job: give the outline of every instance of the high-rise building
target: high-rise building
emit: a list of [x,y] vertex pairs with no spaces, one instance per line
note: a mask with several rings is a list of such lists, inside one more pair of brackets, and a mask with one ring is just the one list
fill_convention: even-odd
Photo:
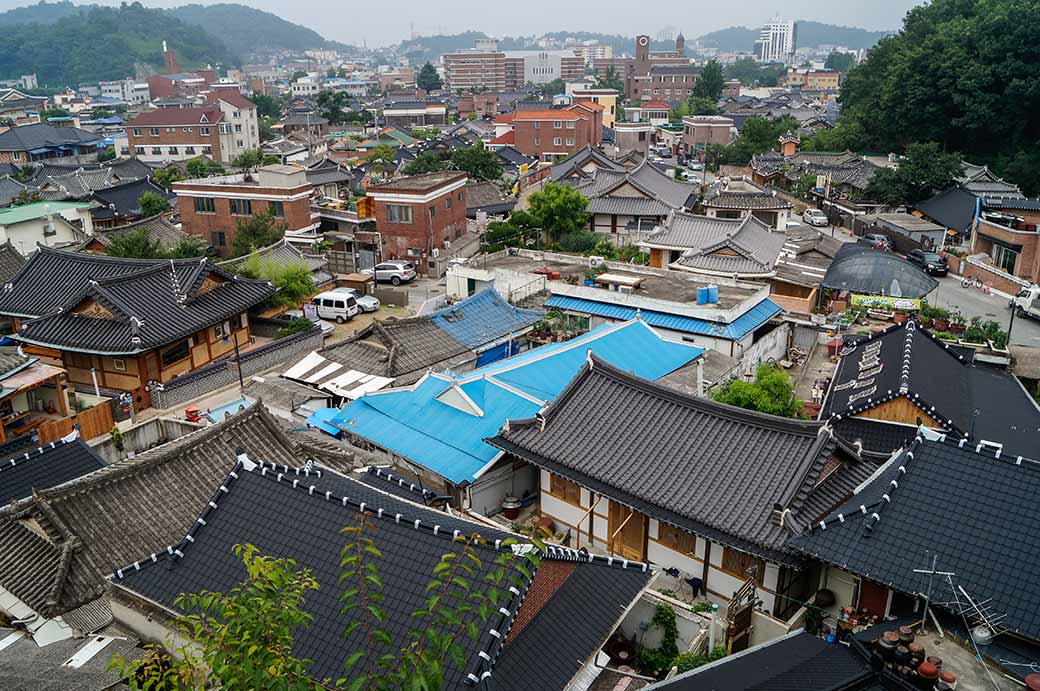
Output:
[[756,57],[759,62],[790,62],[796,49],[796,23],[792,21],[786,21],[777,17],[761,28],[760,38],[756,42]]

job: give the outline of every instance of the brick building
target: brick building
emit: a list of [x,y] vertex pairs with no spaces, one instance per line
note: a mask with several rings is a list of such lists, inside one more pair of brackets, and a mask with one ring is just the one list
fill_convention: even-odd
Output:
[[693,88],[702,68],[690,64],[680,65],[661,64],[652,66],[646,75],[635,75],[629,82],[629,99],[660,99],[672,104],[686,101],[692,93]]
[[684,131],[683,142],[684,151],[687,156],[691,156],[702,150],[709,144],[728,145],[732,139],[732,131],[735,125],[733,119],[723,116],[685,116],[683,120]]
[[1040,201],[1028,200],[1013,200],[1027,209],[1002,210],[1002,213],[985,213],[980,217],[972,234],[971,254],[982,253],[989,255],[994,266],[1007,273],[1030,283],[1040,283],[1040,210],[1028,206],[1040,206]]
[[367,188],[368,195],[373,201],[377,227],[382,239],[382,255],[384,259],[407,259],[413,261],[419,273],[430,273],[433,258],[449,247],[451,243],[466,232],[466,172],[443,171],[402,178]]
[[473,50],[445,54],[443,58],[448,86],[454,90],[467,90],[486,89],[492,91],[503,91],[506,87],[505,53],[495,50]]
[[[674,66],[690,66],[690,61],[685,54],[685,39],[681,33],[676,39],[674,50],[652,51],[650,37],[646,35],[636,36],[635,56],[626,56],[606,58],[598,58],[594,60],[594,69],[598,77],[604,76],[610,67],[614,68],[618,76],[624,80],[625,86],[624,95],[626,99],[643,99],[642,89],[647,87],[647,81],[655,67]],[[663,79],[664,73],[659,71],[659,76]],[[692,82],[689,87],[682,88],[692,88]]]
[[558,79],[566,81],[579,79],[584,71],[584,58],[569,50],[554,50],[499,51],[495,40],[483,39],[477,41],[475,48],[445,54],[443,58],[448,86],[454,90],[467,90],[486,89],[492,91],[516,90],[528,83],[546,84]]
[[841,73],[834,70],[827,70],[799,69],[789,68],[786,74],[782,79],[782,85],[791,88],[809,90],[840,90]]
[[204,155],[219,161],[229,162],[244,151],[259,148],[259,130],[256,107],[236,91],[220,90],[208,94],[209,102],[205,107],[179,108],[162,108],[142,113],[128,122],[126,127],[131,155],[148,162],[182,161]]
[[580,101],[562,109],[519,109],[512,115],[513,137],[513,146],[523,154],[537,158],[542,161],[551,162],[567,156],[587,146],[598,147],[602,140],[602,127],[603,106],[588,101]]
[[286,227],[286,238],[295,245],[308,248],[321,238],[317,233],[319,222],[311,213],[310,204],[313,185],[307,181],[305,169],[281,165],[269,165],[248,176],[242,174],[219,176],[175,182],[173,186],[177,201],[183,231],[202,238],[222,256],[230,255],[238,222],[268,211]]

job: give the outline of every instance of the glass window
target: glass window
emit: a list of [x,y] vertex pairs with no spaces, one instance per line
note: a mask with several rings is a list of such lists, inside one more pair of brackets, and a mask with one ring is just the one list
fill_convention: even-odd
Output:
[[387,223],[413,223],[412,207],[404,205],[387,204]]
[[575,129],[575,122],[573,121],[568,121],[567,124],[567,129]]
[[193,199],[194,209],[196,213],[215,213],[215,200],[211,198],[205,198],[195,197]]
[[573,137],[568,137],[565,143],[569,146],[573,146],[575,141]]
[[155,155],[162,155],[162,151],[161,147],[152,147],[152,154]]
[[166,367],[176,363],[188,357],[189,353],[189,344],[187,340],[183,340],[161,351],[160,356],[162,366]]
[[996,266],[1009,273],[1014,273],[1018,257],[1018,252],[996,244],[994,251],[994,258]]
[[241,133],[242,131],[242,125],[237,123],[234,126],[234,128],[236,133]]
[[141,128],[135,128],[137,127],[133,128],[133,135],[136,136],[141,136],[142,130],[141,132]]
[[232,215],[247,216],[252,214],[251,201],[243,199],[230,199],[229,202],[230,212]]
[[159,128],[154,128],[154,127],[149,129],[149,132],[150,136],[159,136],[160,133]]
[[217,231],[213,231],[211,234],[211,245],[218,247],[226,247],[226,237],[224,232]]
[[552,143],[556,146],[560,146],[563,140],[559,137],[555,137]]
[[195,147],[191,146],[186,146],[185,149],[185,153],[190,155],[194,155],[196,152]]
[[558,120],[557,120],[553,122],[553,127],[556,129],[562,128],[562,121]]
[[200,127],[200,134],[204,136],[208,136],[210,133],[210,128],[208,127]]
[[271,214],[275,217],[280,218],[284,218],[285,214],[284,203],[280,201],[269,201],[268,204],[268,209]]
[[168,153],[171,155],[178,155],[179,152],[178,147],[174,146],[170,146],[169,148],[168,146]]

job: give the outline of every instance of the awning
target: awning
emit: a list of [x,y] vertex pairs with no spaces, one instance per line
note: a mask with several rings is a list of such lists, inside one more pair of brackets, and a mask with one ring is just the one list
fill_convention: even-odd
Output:
[[4,396],[26,389],[34,388],[54,378],[64,374],[65,370],[49,365],[38,363],[19,371],[3,380],[2,384]]

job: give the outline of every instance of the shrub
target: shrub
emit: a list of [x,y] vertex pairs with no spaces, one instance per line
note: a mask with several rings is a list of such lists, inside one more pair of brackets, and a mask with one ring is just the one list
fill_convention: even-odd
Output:
[[679,673],[686,672],[722,658],[726,656],[726,648],[720,644],[707,653],[699,653],[687,652],[677,655],[672,661],[670,666],[676,667]]
[[661,627],[663,635],[661,645],[657,648],[647,648],[642,650],[639,655],[639,667],[641,672],[660,678],[670,669],[672,662],[678,654],[677,639],[678,634],[675,611],[668,605],[658,604],[650,624],[651,628]]
[[313,322],[303,317],[292,317],[285,326],[280,328],[276,331],[275,338],[280,339],[299,333],[307,332],[315,326]]

